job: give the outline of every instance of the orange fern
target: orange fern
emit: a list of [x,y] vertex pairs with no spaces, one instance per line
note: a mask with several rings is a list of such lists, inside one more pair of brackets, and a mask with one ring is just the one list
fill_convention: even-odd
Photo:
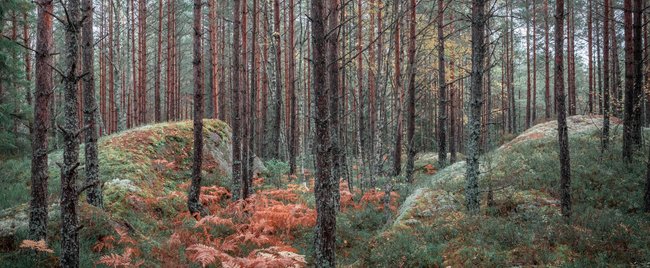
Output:
[[35,241],[31,240],[23,240],[20,246],[20,248],[31,249],[39,252],[43,252],[53,254],[54,252],[53,250],[49,248],[44,240]]

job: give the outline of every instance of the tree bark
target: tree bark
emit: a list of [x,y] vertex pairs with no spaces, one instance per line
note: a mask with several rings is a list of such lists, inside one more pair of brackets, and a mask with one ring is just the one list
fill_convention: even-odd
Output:
[[192,175],[191,184],[188,191],[188,208],[191,214],[199,213],[202,216],[207,215],[207,211],[199,201],[202,177],[201,173],[203,150],[203,122],[204,112],[203,107],[204,85],[204,79],[202,55],[202,37],[203,33],[202,24],[202,5],[201,0],[194,0],[193,13],[193,56],[194,92],[194,105],[193,132],[194,140]]
[[273,35],[275,42],[274,41],[276,74],[275,80],[276,88],[275,97],[274,118],[274,125],[271,134],[270,141],[273,145],[268,154],[269,158],[279,159],[279,152],[281,124],[282,108],[283,107],[282,100],[282,68],[281,64],[282,60],[280,38],[280,23],[279,0],[274,0],[274,29]]
[[314,91],[316,95],[316,115],[315,119],[316,133],[316,177],[314,193],[316,201],[317,219],[314,246],[315,250],[314,263],[316,267],[336,267],[335,251],[336,247],[336,202],[334,193],[338,188],[338,181],[331,176],[331,146],[330,131],[329,110],[329,98],[326,86],[327,73],[326,58],[326,38],[325,3],[321,0],[313,0],[311,4],[312,52],[313,71]]
[[31,193],[29,227],[30,238],[34,240],[46,239],[46,235],[48,222],[48,187],[47,183],[49,178],[48,163],[48,127],[51,115],[50,110],[50,104],[53,96],[52,63],[52,58],[51,53],[53,45],[53,25],[52,21],[53,7],[52,0],[45,0],[38,3],[37,7],[38,11],[36,39],[35,70],[35,96],[34,117],[34,126],[32,142],[31,187]]
[[548,0],[544,0],[544,11],[545,33],[545,120],[549,120],[551,116],[551,109],[550,86],[550,68],[549,45],[549,15]]
[[68,14],[65,26],[65,77],[63,78],[64,86],[64,121],[61,129],[64,144],[63,163],[61,167],[61,195],[60,200],[62,224],[61,239],[61,252],[60,265],[63,267],[79,267],[79,251],[77,205],[78,193],[76,182],[78,176],[79,156],[79,146],[78,135],[79,131],[78,120],[78,101],[77,86],[79,77],[78,74],[79,69],[78,62],[79,55],[78,50],[79,44],[80,14],[79,0],[68,0],[66,9]]
[[561,211],[563,216],[567,218],[571,216],[571,178],[570,165],[569,146],[567,126],[564,88],[563,73],[563,42],[564,10],[564,5],[563,0],[556,1],[555,52],[555,86],[556,100],[558,104],[557,118],[558,122],[559,155],[560,161],[560,183]]
[[439,85],[438,102],[438,165],[440,169],[444,168],[447,164],[447,154],[446,141],[447,137],[446,133],[447,115],[446,113],[447,109],[447,90],[445,66],[445,47],[444,24],[444,0],[438,0],[438,15],[437,22],[438,30],[437,28],[438,46],[438,81]]
[[[339,36],[338,32],[339,22],[339,0],[330,0],[329,3],[328,21],[330,30],[327,39],[328,50],[327,51],[327,62],[329,79],[328,88],[329,91],[330,133],[332,160],[332,172],[331,177],[338,183],[342,176],[342,168],[344,165],[342,161],[343,157],[343,153],[340,139],[340,117],[339,113],[340,107],[340,97],[339,85],[340,81],[339,66],[338,59],[339,61]],[[334,193],[334,199],[337,203],[336,207],[339,208],[338,204],[340,197],[338,186]]]
[[611,29],[609,25],[610,24],[611,0],[604,0],[604,17],[603,19],[604,23],[603,30],[604,28],[603,43],[603,125],[601,141],[602,151],[608,150],[609,144],[609,136],[610,120],[609,116],[610,110],[610,51],[609,43],[611,39],[609,33]]
[[466,206],[469,212],[474,215],[478,214],[480,206],[479,201],[479,190],[478,186],[479,168],[479,141],[481,134],[481,119],[482,95],[485,52],[486,47],[485,40],[485,27],[487,20],[485,13],[485,0],[472,0],[472,19],[471,23],[472,43],[472,67],[470,81],[470,107],[469,120],[467,130],[469,133],[467,143],[467,152],[466,187],[465,191],[466,199]]
[[410,0],[410,16],[409,43],[408,59],[409,69],[408,105],[407,110],[408,117],[407,118],[407,149],[406,178],[407,182],[412,183],[413,179],[414,165],[414,158],[416,153],[414,136],[415,130],[415,117],[416,87],[415,83],[416,69],[416,23],[417,18],[416,15],[416,0]]
[[99,175],[98,142],[98,133],[96,121],[97,117],[97,105],[95,96],[94,73],[94,50],[93,27],[93,5],[92,0],[83,0],[82,6],[82,10],[85,14],[83,22],[82,43],[83,49],[82,53],[83,75],[83,88],[84,128],[86,128],[85,135],[85,167],[86,185],[95,185],[89,189],[87,195],[87,202],[92,205],[98,207],[103,207],[103,201],[101,185]]
[[397,117],[395,139],[395,146],[393,152],[393,161],[392,176],[397,176],[401,173],[402,129],[402,111],[401,113],[403,89],[401,79],[401,36],[400,32],[401,16],[397,15],[399,11],[399,7],[400,1],[393,1],[393,13],[396,19],[395,24],[394,36],[395,54],[394,65],[395,71],[394,75],[395,85],[395,105]]
[[242,130],[240,121],[242,108],[240,101],[241,94],[240,81],[240,61],[239,57],[240,53],[240,18],[241,14],[240,9],[240,0],[234,0],[233,15],[233,44],[232,73],[232,105],[233,109],[232,116],[232,160],[233,158],[232,171],[233,188],[231,192],[233,195],[233,200],[237,200],[243,196],[241,185],[244,179],[242,172],[242,143],[241,138]]

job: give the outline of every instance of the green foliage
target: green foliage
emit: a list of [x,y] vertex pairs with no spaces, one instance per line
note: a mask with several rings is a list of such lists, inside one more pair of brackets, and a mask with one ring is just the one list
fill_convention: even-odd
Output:
[[265,173],[260,175],[267,177],[265,178],[275,186],[279,188],[282,182],[282,177],[287,175],[290,169],[289,164],[286,162],[274,159],[272,159],[265,162],[264,164],[267,169]]

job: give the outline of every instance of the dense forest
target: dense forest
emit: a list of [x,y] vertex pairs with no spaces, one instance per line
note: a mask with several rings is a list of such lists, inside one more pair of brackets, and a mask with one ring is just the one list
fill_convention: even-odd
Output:
[[357,267],[650,266],[650,90],[650,1],[636,0],[208,0],[4,0],[0,2],[0,242],[0,267]]

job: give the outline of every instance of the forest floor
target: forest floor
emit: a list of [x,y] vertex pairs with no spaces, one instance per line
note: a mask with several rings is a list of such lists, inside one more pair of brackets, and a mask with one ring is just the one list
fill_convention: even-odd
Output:
[[[646,156],[640,152],[630,164],[619,158],[621,126],[614,126],[612,149],[601,156],[599,146],[600,120],[596,117],[579,116],[568,118],[572,161],[574,215],[569,223],[560,216],[556,187],[559,177],[555,121],[538,125],[482,157],[482,214],[475,217],[466,216],[464,210],[464,162],[458,162],[437,172],[435,154],[425,153],[418,155],[416,181],[413,186],[397,182],[386,211],[383,206],[384,190],[349,191],[345,183],[341,183],[341,212],[338,217],[337,232],[338,261],[341,266],[354,267],[509,266],[547,265],[556,266],[593,266],[598,264],[647,265],[650,261],[650,245],[646,242],[650,234],[650,216],[640,213]],[[256,165],[255,193],[248,201],[230,202],[230,181],[226,176],[230,171],[229,128],[220,121],[206,120],[206,147],[201,202],[210,209],[210,216],[197,220],[186,210],[186,192],[190,178],[192,122],[169,123],[147,126],[100,139],[100,172],[104,182],[106,210],[97,209],[80,200],[82,267],[132,265],[142,264],[146,267],[174,266],[193,267],[202,265],[227,267],[265,265],[272,267],[301,267],[310,262],[315,217],[313,191],[313,172],[306,170],[297,177],[286,177],[286,164],[275,160]],[[59,223],[58,218],[58,169],[52,164],[50,181],[51,207],[48,243],[55,253],[41,252],[35,255],[18,245],[26,237],[29,167],[28,159],[9,160],[0,166],[0,173],[5,174],[8,181],[2,183],[0,210],[0,267],[47,267],[57,265]],[[51,164],[59,161],[62,153],[54,151],[50,158]],[[397,215],[389,224],[385,223],[388,215]]]

